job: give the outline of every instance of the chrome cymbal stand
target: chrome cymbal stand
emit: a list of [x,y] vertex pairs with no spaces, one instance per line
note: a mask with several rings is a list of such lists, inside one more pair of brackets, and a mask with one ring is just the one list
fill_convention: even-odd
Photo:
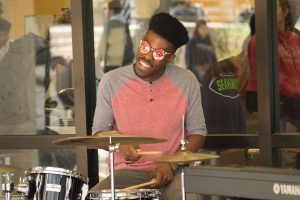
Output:
[[[184,177],[184,166],[187,164],[185,163],[179,163],[178,165],[180,166],[181,170],[181,186],[182,196],[182,200],[186,200],[185,186]],[[182,151],[186,151],[186,146],[185,146],[188,142],[189,141],[185,140],[185,130],[184,132],[185,128],[184,129],[185,125],[185,119],[183,114],[182,119],[182,134],[181,145],[180,150]]]
[[111,183],[111,196],[112,200],[115,200],[115,186],[114,182],[115,184],[114,175],[114,152],[115,152],[119,150],[119,145],[121,144],[113,144],[112,141],[112,137],[109,137],[109,151],[110,163],[110,167]]
[[[188,164],[184,163],[180,163],[177,165],[179,165],[181,172],[181,186],[182,196],[182,200],[186,200],[185,186],[184,177],[184,167]],[[184,139],[182,139],[181,142],[181,149],[179,150],[184,151],[186,150],[185,144],[189,143]]]
[[12,199],[12,195],[11,194],[14,188],[14,183],[11,181],[10,176],[13,174],[7,173],[6,173],[3,175],[5,179],[4,182],[3,184],[2,182],[2,191],[6,192],[5,193],[5,198],[6,200],[10,200]]

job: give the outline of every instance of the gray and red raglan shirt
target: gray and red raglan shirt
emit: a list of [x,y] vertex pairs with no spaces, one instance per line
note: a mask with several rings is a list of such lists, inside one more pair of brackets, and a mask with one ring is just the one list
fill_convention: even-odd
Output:
[[[167,140],[166,142],[153,144],[140,144],[139,146],[142,150],[149,151],[160,151],[164,154],[170,154],[174,153],[178,150],[182,136],[182,120],[184,115],[185,124],[184,131],[185,137],[193,134],[206,135],[206,128],[201,101],[200,88],[198,81],[191,71],[172,65],[167,65],[163,76],[157,80],[152,82],[147,82],[139,78],[134,72],[133,65],[122,67],[105,74],[100,82],[98,90],[97,101],[92,130],[94,134],[100,131],[116,130],[126,135],[162,138]],[[130,164],[126,163],[120,153],[115,152],[115,170],[122,169],[130,169],[152,171],[158,164],[151,162],[152,155],[144,155],[137,161]]]

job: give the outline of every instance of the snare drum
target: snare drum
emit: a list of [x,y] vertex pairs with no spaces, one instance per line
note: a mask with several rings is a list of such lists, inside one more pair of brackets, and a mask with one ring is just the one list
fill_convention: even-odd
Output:
[[[118,200],[159,200],[160,198],[160,191],[157,189],[138,189],[125,191],[116,189],[115,192],[115,199]],[[89,193],[86,198],[86,200],[111,200],[111,190],[103,190],[98,193]]]
[[88,189],[88,184],[87,186],[88,179],[76,172],[67,169],[52,167],[43,167],[39,166],[30,169],[25,172],[25,181],[28,185],[27,194],[24,195],[26,199],[30,200],[34,199],[41,200],[81,200],[85,199]]

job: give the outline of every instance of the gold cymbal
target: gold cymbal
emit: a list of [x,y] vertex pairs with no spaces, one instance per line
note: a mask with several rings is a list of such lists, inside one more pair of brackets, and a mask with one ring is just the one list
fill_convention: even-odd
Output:
[[0,173],[11,173],[22,169],[15,167],[7,165],[0,165]]
[[61,110],[58,110],[60,109],[46,107],[45,109],[44,107],[45,111],[49,112],[56,111],[56,112]]
[[220,156],[212,154],[200,153],[195,153],[188,151],[184,150],[186,151],[179,151],[174,154],[170,155],[164,155],[154,158],[153,161],[158,162],[166,162],[171,163],[184,164],[195,161],[199,161],[216,158],[219,158]]
[[132,144],[136,145],[140,144],[144,144],[159,143],[167,141],[167,140],[159,138],[148,137],[138,136],[129,136],[121,135],[119,132],[115,131],[105,131],[107,132],[102,132],[97,134],[97,135],[81,137],[72,137],[61,139],[60,139],[53,141],[54,144],[65,145],[81,145],[86,146],[90,149],[107,149],[111,138],[111,143],[114,144],[120,143],[121,144]]
[[101,131],[103,132],[99,132],[95,133],[95,137],[97,134],[97,136],[101,136],[110,137],[122,136],[122,134],[120,132],[116,131]]
[[65,93],[72,94],[74,93],[74,88],[63,88],[65,89],[61,89],[58,93],[59,94]]

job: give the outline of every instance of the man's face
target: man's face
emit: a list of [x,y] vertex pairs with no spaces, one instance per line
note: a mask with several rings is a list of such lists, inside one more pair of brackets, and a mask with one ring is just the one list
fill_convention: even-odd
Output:
[[208,30],[207,26],[203,25],[200,25],[197,30],[200,37],[200,38],[204,39],[208,36],[209,32],[208,34]]
[[0,47],[4,46],[6,44],[9,39],[9,33],[5,31],[0,31]]
[[[147,53],[142,53],[139,47],[136,54],[136,62],[134,65],[134,69],[136,74],[142,79],[146,81],[154,81],[160,78],[163,74],[165,69],[165,65],[171,62],[175,58],[174,54],[166,54],[162,60],[155,60],[153,57],[153,50]],[[144,37],[143,40],[147,41],[151,46],[154,49],[162,49],[167,52],[174,53],[175,50],[172,44],[168,41],[159,35],[154,32],[150,31],[148,31]]]

